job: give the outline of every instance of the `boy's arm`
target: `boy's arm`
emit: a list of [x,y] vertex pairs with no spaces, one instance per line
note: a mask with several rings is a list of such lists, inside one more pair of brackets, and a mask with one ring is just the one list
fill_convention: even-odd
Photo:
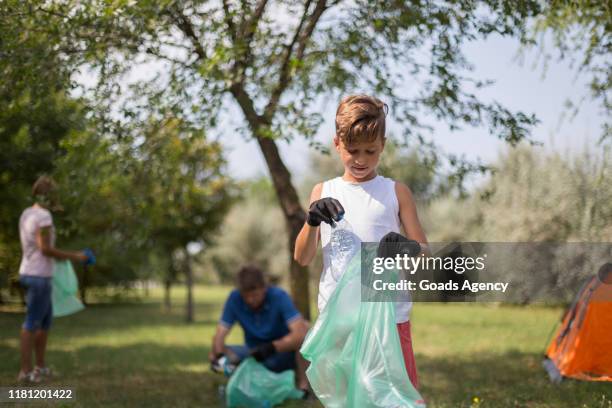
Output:
[[[309,264],[316,254],[319,237],[319,227],[314,227],[305,222],[296,240],[294,254],[294,258],[300,265],[305,266]],[[312,191],[310,198],[309,205],[321,198],[322,188],[322,183],[315,185]]]
[[423,249],[427,249],[427,239],[418,218],[416,206],[410,189],[404,184],[400,182],[395,182],[395,189],[399,204],[399,215],[401,223],[408,238],[417,241],[422,245]]

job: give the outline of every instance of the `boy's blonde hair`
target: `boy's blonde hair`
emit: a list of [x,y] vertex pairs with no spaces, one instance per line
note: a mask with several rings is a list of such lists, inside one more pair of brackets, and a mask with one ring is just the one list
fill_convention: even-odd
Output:
[[347,96],[342,99],[337,109],[335,122],[336,130],[336,136],[340,138],[346,145],[363,142],[372,142],[380,137],[383,142],[385,139],[385,118],[388,111],[388,106],[376,97],[361,94]]

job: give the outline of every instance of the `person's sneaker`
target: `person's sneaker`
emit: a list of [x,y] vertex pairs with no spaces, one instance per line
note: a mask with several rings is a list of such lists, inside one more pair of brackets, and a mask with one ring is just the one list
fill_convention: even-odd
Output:
[[41,367],[35,366],[34,371],[41,379],[44,378],[51,378],[54,374],[53,370],[49,367]]
[[27,373],[26,373],[22,371],[18,374],[17,380],[20,382],[27,383],[40,383],[42,379],[41,378],[36,372],[36,371],[33,370]]

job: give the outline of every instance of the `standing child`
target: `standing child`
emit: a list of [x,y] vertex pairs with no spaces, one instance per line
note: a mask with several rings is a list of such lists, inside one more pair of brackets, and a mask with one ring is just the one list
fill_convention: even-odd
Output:
[[[51,370],[46,365],[46,348],[53,315],[52,298],[53,259],[68,260],[90,264],[96,262],[92,250],[78,251],[67,251],[58,249],[55,245],[55,231],[51,211],[60,209],[57,186],[53,179],[47,176],[40,176],[33,185],[32,194],[35,201],[33,205],[25,209],[21,215],[19,222],[19,231],[22,250],[22,256],[19,272],[21,285],[26,289],[27,311],[20,335],[21,370],[18,375],[18,382],[37,383],[47,377],[51,376]],[[32,366],[32,354],[36,355],[36,367]]]
[[[319,312],[325,307],[338,282],[330,272],[331,264],[330,258],[332,225],[342,217],[350,223],[354,232],[362,242],[377,242],[388,239],[397,240],[402,226],[408,238],[426,245],[427,241],[417,215],[416,207],[411,192],[405,184],[377,175],[377,168],[385,143],[385,119],[388,107],[377,98],[365,95],[354,95],[343,98],[336,112],[334,145],[344,166],[344,175],[315,185],[312,191],[306,222],[296,240],[294,257],[301,265],[308,265],[314,257],[320,239],[323,252],[323,271],[319,285],[318,304]],[[411,301],[395,302],[396,322],[405,364],[410,379],[414,387],[418,389],[418,380],[411,339],[410,313],[412,306]]]

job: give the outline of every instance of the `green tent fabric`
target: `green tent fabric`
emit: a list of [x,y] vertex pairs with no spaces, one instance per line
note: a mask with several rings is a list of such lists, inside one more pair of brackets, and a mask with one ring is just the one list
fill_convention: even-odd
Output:
[[84,309],[82,302],[77,298],[78,288],[78,281],[70,260],[54,261],[54,266],[52,282],[52,295],[53,317],[60,317],[72,314]]
[[296,389],[294,384],[295,372],[292,370],[287,370],[280,373],[272,372],[252,358],[246,358],[231,376],[226,389],[226,404],[228,407],[257,408],[270,408],[281,403],[287,399],[300,399],[303,395],[303,391]]
[[[421,396],[411,383],[404,364],[399,336],[396,326],[394,305],[392,301],[361,302],[361,253],[357,253],[349,263],[328,303],[314,324],[300,350],[303,356],[311,363],[307,371],[307,375],[311,386],[316,395],[326,408],[358,407],[363,408],[384,408],[398,407],[421,408],[426,406]],[[376,253],[368,253],[369,259],[374,257]]]

